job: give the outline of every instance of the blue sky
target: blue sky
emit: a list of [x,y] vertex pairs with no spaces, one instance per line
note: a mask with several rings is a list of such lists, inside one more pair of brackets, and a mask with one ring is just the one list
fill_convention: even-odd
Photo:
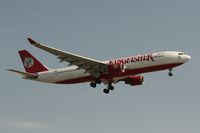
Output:
[[[166,1],[162,0],[114,0],[104,0],[100,1],[92,0],[61,0],[57,1],[49,0],[20,0],[16,1],[6,0],[0,0],[0,38],[1,42],[0,57],[1,62],[0,67],[1,74],[0,79],[0,132],[9,133],[13,132],[20,133],[43,133],[66,132],[77,133],[75,132],[92,133],[112,132],[119,133],[123,132],[152,133],[200,133],[200,108],[199,103],[200,99],[199,80],[199,75],[198,71],[200,67],[199,59],[200,39],[200,2],[197,0],[170,0]],[[27,49],[46,65],[51,68],[65,67],[67,63],[60,63],[54,56],[29,45],[26,38],[30,37],[41,42],[60,49],[96,59],[101,60],[105,60],[113,58],[150,52],[166,50],[176,50],[183,51],[192,56],[192,60],[180,67],[174,70],[174,77],[168,77],[167,71],[145,74],[145,84],[142,86],[131,87],[120,83],[115,86],[116,90],[107,96],[102,93],[103,85],[98,86],[97,89],[90,88],[88,83],[73,85],[60,85],[46,84],[23,80],[13,74],[6,71],[7,68],[13,68],[23,70],[17,51],[23,49]]]

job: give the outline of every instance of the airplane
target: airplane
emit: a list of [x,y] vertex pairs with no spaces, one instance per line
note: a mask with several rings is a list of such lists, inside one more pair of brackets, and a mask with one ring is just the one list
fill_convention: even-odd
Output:
[[26,72],[13,69],[8,69],[9,71],[17,73],[21,75],[23,79],[27,79],[37,81],[49,83],[62,84],[74,84],[79,83],[90,82],[90,86],[94,88],[99,84],[104,83],[107,87],[102,91],[106,94],[115,89],[113,85],[121,81],[128,85],[133,86],[142,85],[144,81],[143,73],[153,72],[158,71],[165,70],[169,70],[168,76],[173,76],[172,69],[185,63],[192,58],[188,55],[184,54],[183,52],[173,51],[167,51],[151,53],[115,59],[105,61],[101,61],[74,54],[69,52],[63,51],[37,42],[30,38],[27,38],[30,44],[54,55],[62,62],[67,62],[68,66],[64,68],[55,69],[51,69],[45,66],[30,53],[26,50],[20,50],[19,52],[25,71]]

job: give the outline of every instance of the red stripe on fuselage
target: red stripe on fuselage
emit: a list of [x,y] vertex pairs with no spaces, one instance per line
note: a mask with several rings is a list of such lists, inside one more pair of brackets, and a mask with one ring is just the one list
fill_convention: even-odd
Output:
[[[158,71],[164,70],[179,66],[180,65],[184,63],[175,63],[173,64],[167,64],[154,66],[141,68],[129,70],[127,70],[123,73],[115,74],[102,74],[100,77],[100,79],[108,80],[112,80],[114,78],[121,77],[125,77],[129,75],[135,75],[143,73]],[[85,76],[87,77],[83,77],[72,79],[56,82],[58,84],[70,84],[79,83],[86,82],[90,82],[94,80],[96,80],[91,76]]]

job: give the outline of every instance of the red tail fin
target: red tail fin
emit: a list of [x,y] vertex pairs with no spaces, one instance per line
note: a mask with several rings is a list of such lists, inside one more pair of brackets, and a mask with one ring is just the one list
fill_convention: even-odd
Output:
[[20,51],[19,52],[20,56],[24,67],[26,71],[26,72],[30,73],[34,73],[46,71],[49,69],[43,65],[33,56],[27,51],[26,50],[22,50]]

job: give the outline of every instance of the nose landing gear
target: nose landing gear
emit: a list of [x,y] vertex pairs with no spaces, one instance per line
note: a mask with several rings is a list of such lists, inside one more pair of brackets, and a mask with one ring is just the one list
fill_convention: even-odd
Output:
[[173,76],[172,69],[173,68],[169,69],[169,73],[168,74],[170,77]]

